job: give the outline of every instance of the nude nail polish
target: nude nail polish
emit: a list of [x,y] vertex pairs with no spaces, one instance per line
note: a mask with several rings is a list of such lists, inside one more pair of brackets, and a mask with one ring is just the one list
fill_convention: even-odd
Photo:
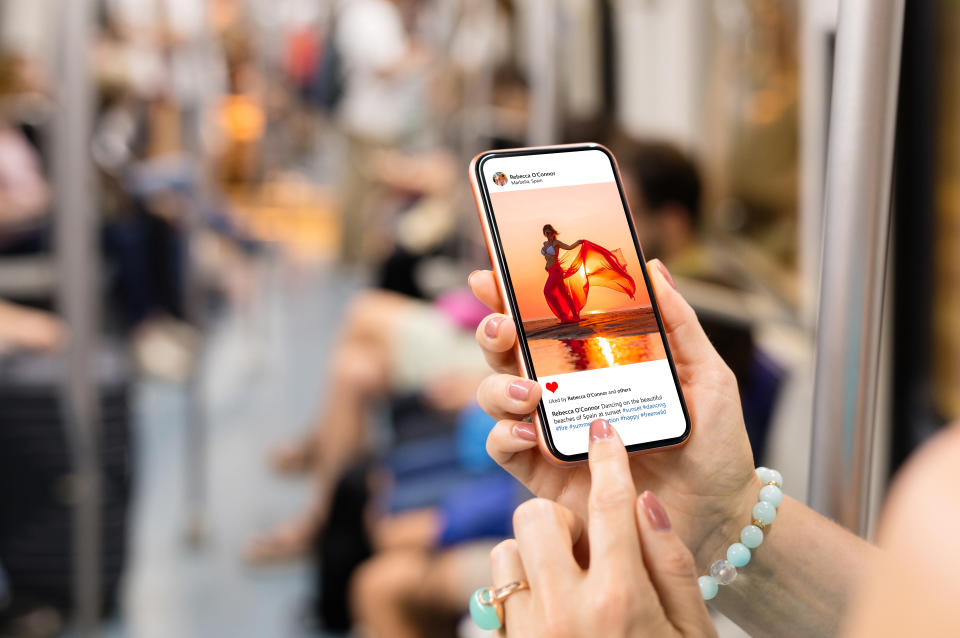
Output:
[[512,434],[517,438],[528,441],[536,441],[537,437],[534,427],[528,423],[516,423],[512,429]]
[[668,515],[663,507],[653,493],[649,491],[645,491],[640,495],[640,500],[643,505],[647,517],[652,527],[657,531],[669,531],[671,528],[671,523]]
[[591,441],[598,441],[607,439],[612,436],[612,428],[608,421],[604,419],[597,419],[590,423],[590,437]]
[[508,388],[508,393],[511,398],[522,401],[527,399],[529,396],[531,391],[536,384],[532,381],[524,379],[521,379],[511,382]]
[[657,266],[661,273],[670,285],[672,286],[676,291],[677,287],[669,271],[663,262],[658,259],[656,260]]
[[489,319],[488,319],[484,326],[484,332],[488,338],[493,339],[497,337],[500,324],[504,321],[504,317],[500,316],[495,316]]

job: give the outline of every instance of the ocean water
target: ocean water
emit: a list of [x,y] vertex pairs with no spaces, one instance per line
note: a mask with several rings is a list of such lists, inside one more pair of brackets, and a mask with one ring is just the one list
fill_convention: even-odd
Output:
[[576,371],[623,365],[663,359],[666,355],[651,305],[638,308],[582,315],[580,323],[562,324],[555,319],[541,319],[524,322],[524,328],[530,348],[537,376],[548,376]]

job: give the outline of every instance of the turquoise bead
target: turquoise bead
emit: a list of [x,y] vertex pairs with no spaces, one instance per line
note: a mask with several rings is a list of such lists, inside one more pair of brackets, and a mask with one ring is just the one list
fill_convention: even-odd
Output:
[[758,520],[765,525],[771,524],[776,517],[777,512],[775,507],[771,503],[764,501],[760,501],[754,505],[752,512],[753,519]]
[[704,600],[711,600],[716,597],[720,586],[714,577],[705,575],[698,578],[698,582],[702,596]]
[[765,485],[759,492],[758,500],[767,502],[778,508],[782,501],[783,495],[781,489],[774,485]]
[[763,541],[763,531],[758,527],[754,525],[749,525],[744,527],[740,534],[741,542],[748,548],[753,549],[759,547]]
[[489,599],[489,591],[486,586],[475,591],[470,599],[469,606],[470,615],[474,621],[481,629],[493,631],[501,628],[501,623],[494,606],[488,603]]
[[748,564],[751,558],[751,553],[747,546],[742,543],[733,543],[728,547],[727,554],[727,560],[736,567],[743,567]]
[[763,484],[771,483],[775,483],[778,487],[782,487],[783,480],[781,474],[776,470],[764,467],[758,467],[755,471]]

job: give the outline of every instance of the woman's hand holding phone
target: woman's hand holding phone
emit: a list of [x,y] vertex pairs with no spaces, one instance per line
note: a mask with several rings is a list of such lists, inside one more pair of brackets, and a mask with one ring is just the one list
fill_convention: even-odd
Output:
[[[701,572],[741,530],[743,513],[750,511],[760,486],[754,471],[752,455],[743,420],[736,379],[707,338],[692,308],[675,289],[659,260],[648,261],[648,269],[693,426],[690,439],[682,446],[653,453],[630,456],[629,466],[637,491],[654,491],[668,511],[676,531],[693,553]],[[588,466],[559,467],[542,456],[536,438],[544,435],[525,419],[536,411],[541,395],[539,384],[520,378],[515,352],[517,333],[513,321],[501,314],[504,306],[491,271],[476,271],[468,281],[476,296],[495,312],[479,325],[476,338],[495,374],[487,378],[478,389],[478,401],[485,411],[499,421],[489,436],[486,449],[492,458],[538,496],[552,500],[586,518],[591,482]]]
[[652,492],[644,492],[638,499],[624,445],[607,422],[597,419],[590,427],[589,471],[593,479],[587,506],[589,511],[588,533],[584,539],[582,520],[566,508],[547,499],[532,499],[520,505],[514,515],[515,540],[502,541],[491,553],[492,574],[494,583],[529,582],[529,590],[519,591],[504,601],[505,632],[508,637],[559,636],[616,636],[625,638],[717,636],[700,593],[692,556],[672,529],[670,519]]

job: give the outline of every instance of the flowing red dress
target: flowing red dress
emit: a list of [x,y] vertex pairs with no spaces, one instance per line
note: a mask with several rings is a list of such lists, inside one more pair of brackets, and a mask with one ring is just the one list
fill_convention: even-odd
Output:
[[548,275],[544,288],[544,295],[548,305],[556,317],[563,323],[580,321],[580,312],[585,305],[590,286],[594,285],[606,287],[623,292],[633,298],[636,291],[636,284],[626,269],[626,264],[620,249],[610,250],[588,241],[583,241],[578,248],[564,252],[554,265],[546,268]]

